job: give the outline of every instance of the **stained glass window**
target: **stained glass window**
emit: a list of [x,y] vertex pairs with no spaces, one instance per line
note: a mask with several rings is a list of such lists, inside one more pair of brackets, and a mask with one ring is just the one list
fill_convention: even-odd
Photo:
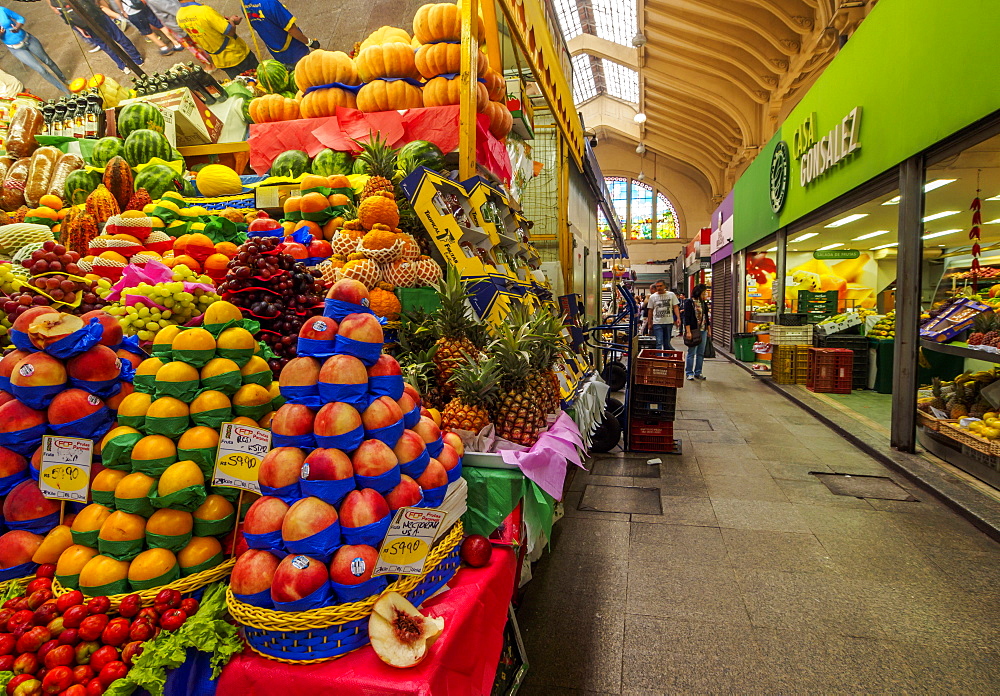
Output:
[[657,209],[656,236],[658,239],[679,238],[678,222],[676,212],[673,207],[668,198],[661,193],[657,193]]
[[597,227],[601,236],[602,242],[613,242],[609,223],[602,209],[598,207],[597,216]]
[[629,237],[633,239],[653,239],[654,220],[653,213],[653,204],[654,194],[651,187],[634,179],[631,183],[631,197],[630,214]]
[[[620,223],[626,238],[640,240],[673,239],[680,237],[677,215],[673,205],[665,195],[655,191],[650,185],[640,181],[623,177],[609,176],[604,179],[612,203],[618,215]],[[598,227],[603,235],[607,234],[608,227],[602,211],[598,208]]]

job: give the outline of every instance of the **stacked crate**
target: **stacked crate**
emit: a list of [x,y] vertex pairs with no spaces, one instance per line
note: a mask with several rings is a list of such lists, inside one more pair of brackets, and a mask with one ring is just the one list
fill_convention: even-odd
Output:
[[808,366],[808,355],[806,350],[813,342],[814,329],[812,325],[802,325],[798,326],[771,326],[770,342],[773,348],[771,365],[772,369],[772,377],[777,384],[804,384]]
[[853,389],[859,390],[868,388],[870,364],[869,352],[870,342],[867,337],[856,335],[835,334],[827,336],[815,336],[815,347],[844,349],[853,351],[853,359],[852,382]]
[[808,390],[818,393],[827,393],[848,394],[852,392],[853,351],[844,349],[818,348],[809,348],[809,371],[807,385]]
[[632,451],[659,452],[672,452],[677,450],[677,443],[673,436],[673,423],[676,413],[677,391],[684,384],[684,352],[643,349],[639,351],[634,371],[635,379],[630,399],[629,446]]
[[810,323],[817,323],[827,317],[837,314],[839,296],[837,291],[813,292],[804,290],[800,290],[797,297],[798,303],[797,312],[808,314]]

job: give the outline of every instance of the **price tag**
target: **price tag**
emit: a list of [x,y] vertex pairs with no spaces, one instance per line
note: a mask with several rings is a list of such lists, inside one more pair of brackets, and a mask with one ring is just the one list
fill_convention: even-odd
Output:
[[93,455],[93,441],[88,439],[45,435],[42,439],[43,451],[40,465],[39,486],[44,498],[85,503],[89,500],[90,474]]
[[437,531],[447,515],[444,511],[436,509],[403,507],[396,512],[386,536],[380,548],[378,560],[372,576],[387,574],[418,575],[422,573],[426,558],[437,535]]
[[270,430],[231,423],[223,423],[213,479],[214,486],[239,488],[256,493],[261,493],[257,480],[261,461],[270,449]]

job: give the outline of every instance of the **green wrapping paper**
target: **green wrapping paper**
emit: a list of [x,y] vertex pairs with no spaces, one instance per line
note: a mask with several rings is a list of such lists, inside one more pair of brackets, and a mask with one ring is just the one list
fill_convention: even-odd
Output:
[[74,575],[56,575],[54,576],[64,588],[73,589],[79,589],[79,574]]
[[117,415],[117,422],[119,426],[125,426],[134,428],[138,430],[144,430],[146,418],[145,415],[137,416],[125,416]]
[[140,433],[125,433],[115,437],[103,445],[101,452],[102,465],[108,468],[132,472],[131,452],[134,447],[144,436]]
[[190,420],[188,416],[161,417],[147,417],[145,419],[145,424],[144,431],[148,434],[156,434],[163,435],[172,439],[178,439],[190,426]]
[[241,367],[252,357],[254,353],[253,349],[230,349],[216,348],[216,354],[218,357],[227,358],[231,360]]
[[204,501],[207,496],[206,490],[204,485],[192,485],[174,492],[165,496],[161,496],[157,493],[150,494],[150,501],[155,508],[162,509],[166,508],[191,512],[197,509]]
[[186,449],[177,449],[178,461],[190,460],[195,462],[199,467],[208,482],[214,474],[215,460],[217,449],[215,446],[210,448]]
[[79,587],[83,594],[90,597],[108,596],[127,593],[129,590],[129,584],[126,578],[118,581],[98,586],[90,587]]
[[271,410],[276,410],[286,403],[286,398],[279,393],[277,396],[272,399],[271,404]]
[[208,560],[200,564],[186,568],[181,569],[181,573],[182,577],[187,577],[195,574],[215,567],[222,563],[224,559],[224,553],[219,553]]
[[173,568],[169,571],[156,578],[145,580],[130,580],[129,583],[133,591],[140,591],[160,587],[175,581],[181,577],[180,568],[175,564]]
[[249,384],[257,384],[269,389],[273,380],[273,372],[269,369],[258,372],[244,375],[242,375],[242,382],[244,385]]
[[[224,330],[234,327],[244,328],[252,334],[256,334],[260,329],[260,323],[251,319],[242,319],[240,320],[232,320],[221,323],[203,324],[202,328],[207,330],[217,339]],[[216,353],[218,357],[225,357],[227,356]]]
[[132,471],[144,473],[152,477],[157,478],[172,464],[177,461],[176,455],[154,459],[144,460],[132,459]]
[[228,396],[230,396],[238,390],[242,383],[242,376],[238,369],[202,379],[201,384],[203,390],[216,390]]
[[144,539],[141,538],[133,540],[119,541],[113,541],[102,539],[98,536],[98,549],[102,555],[108,556],[116,560],[123,561],[130,561],[144,550]]
[[193,535],[191,532],[179,535],[163,535],[152,533],[146,531],[145,537],[148,548],[164,548],[176,554],[186,546],[190,541]]
[[[115,498],[115,505],[118,510],[129,513],[140,515],[146,518],[151,516],[155,510],[146,496],[141,498]],[[156,488],[154,483],[153,489]]]
[[91,496],[92,502],[100,504],[112,510],[116,510],[115,496],[114,491],[99,491],[91,489]]
[[169,343],[161,343],[159,344],[154,344],[151,348],[150,353],[152,357],[158,358],[165,364],[174,360],[173,356],[172,345]]
[[[212,494],[220,495],[228,500],[235,506],[239,500],[241,489],[228,487],[213,487],[209,488]],[[241,520],[244,516],[249,508],[256,499],[246,499],[250,496],[244,496],[244,500],[240,510],[238,510]]]
[[232,420],[232,408],[218,408],[190,414],[190,418],[195,425],[211,427],[218,430],[224,422],[228,422]]
[[156,374],[147,374],[145,375],[135,375],[133,382],[133,386],[136,391],[149,394],[151,395],[155,393]]
[[205,349],[203,350],[172,350],[173,360],[187,363],[199,369],[216,356],[216,349]]
[[225,517],[217,520],[203,520],[195,517],[193,524],[193,535],[201,537],[214,536],[221,536],[229,532],[234,528],[235,520],[235,512]]
[[71,531],[71,534],[74,544],[82,545],[91,548],[98,548],[99,529],[83,532]]
[[269,400],[269,403],[258,406],[242,406],[234,405],[234,411],[237,416],[244,416],[252,419],[256,421],[260,420],[263,416],[272,410]]
[[199,391],[200,385],[199,380],[192,380],[181,382],[175,382],[155,381],[155,395],[157,399],[166,396],[171,396],[185,403],[190,403],[195,397]]

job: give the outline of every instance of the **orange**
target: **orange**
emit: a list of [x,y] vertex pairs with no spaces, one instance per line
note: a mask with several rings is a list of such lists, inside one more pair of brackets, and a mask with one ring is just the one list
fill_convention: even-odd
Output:
[[310,213],[317,213],[326,210],[329,206],[329,202],[327,198],[320,193],[316,192],[310,192],[301,197],[300,205],[300,209],[303,214]]
[[338,193],[330,195],[328,200],[331,206],[342,206],[350,204],[350,199],[346,195]]
[[346,176],[342,175],[333,175],[329,177],[329,188],[351,188],[350,182]]
[[299,184],[301,190],[306,190],[321,187],[328,187],[328,178],[314,175],[306,175]]
[[293,196],[289,196],[285,201],[283,205],[283,209],[285,213],[301,211],[300,205],[301,201],[301,197]]
[[231,242],[224,241],[215,244],[215,248],[217,253],[223,254],[230,258],[234,257],[238,252],[238,246]]
[[170,267],[174,267],[178,265],[185,265],[191,270],[197,273],[201,272],[201,266],[195,259],[188,255],[182,254],[183,255],[175,256]]
[[322,230],[318,224],[311,221],[304,220],[297,223],[293,229],[293,233],[303,229],[310,234],[316,239],[322,238]]
[[175,239],[173,247],[175,251],[180,254],[184,254],[187,245],[191,237],[191,234],[183,234]]
[[39,200],[40,205],[50,208],[57,211],[63,209],[63,201],[56,195],[47,194],[42,196]]
[[209,276],[218,277],[225,276],[230,258],[224,254],[220,253],[216,253],[207,257],[204,262],[204,270]]

